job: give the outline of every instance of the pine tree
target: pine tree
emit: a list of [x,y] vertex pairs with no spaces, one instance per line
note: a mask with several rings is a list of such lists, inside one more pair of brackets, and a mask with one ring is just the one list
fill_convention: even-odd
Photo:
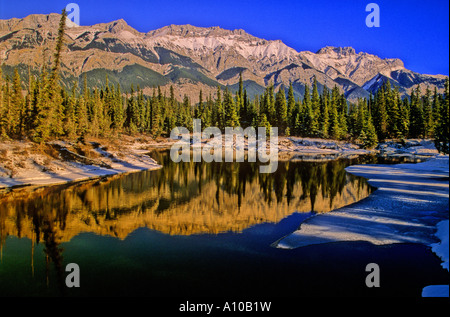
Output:
[[424,133],[423,133],[425,138],[431,137],[433,133],[434,127],[432,110],[431,91],[429,87],[430,86],[427,86],[425,95],[422,98],[423,113]]
[[266,103],[265,107],[264,107],[266,111],[265,112],[267,116],[267,120],[270,122],[271,126],[277,125],[276,124],[276,111],[275,106],[274,87],[272,83],[266,88],[265,104]]
[[241,124],[242,126],[245,122],[245,125],[246,127],[250,125],[251,121],[250,110],[250,105],[248,97],[247,91],[245,88],[243,91],[242,103],[243,102],[242,107],[240,112]]
[[316,77],[314,76],[312,92],[311,105],[311,110],[312,114],[311,119],[311,124],[310,128],[312,136],[313,135],[317,135],[319,131],[319,127],[320,105],[320,98],[318,90]]
[[17,67],[14,70],[14,76],[12,85],[11,108],[8,112],[9,114],[9,125],[8,129],[10,133],[10,136],[23,136],[24,130],[25,129],[24,122],[25,109],[24,106],[24,99],[22,93],[21,81],[19,73]]
[[339,139],[341,135],[341,132],[339,122],[339,115],[338,111],[340,94],[339,92],[339,88],[335,85],[333,89],[332,88],[332,93],[329,114],[330,112],[330,117],[329,136],[334,139]]
[[83,84],[83,95],[79,99],[76,104],[75,114],[76,118],[76,132],[78,136],[82,139],[84,139],[85,135],[89,133],[89,121],[88,104],[90,97],[90,93],[87,87],[87,80],[85,74]]
[[303,102],[302,102],[301,125],[301,132],[299,132],[305,136],[309,136],[314,134],[313,126],[313,116],[314,116],[311,103],[309,86],[305,83]]
[[49,93],[49,81],[47,77],[47,72],[45,66],[42,67],[40,81],[39,79],[35,89],[34,98],[33,96],[34,103],[33,108],[34,116],[33,129],[30,134],[31,138],[34,142],[42,143],[49,139],[51,132],[51,109]]
[[33,128],[34,117],[32,116],[34,115],[33,110],[33,101],[32,99],[33,95],[33,91],[35,84],[34,76],[32,76],[30,67],[28,67],[28,82],[27,93],[25,97],[25,101],[24,112],[25,110],[23,121],[24,119],[24,130],[25,128],[24,134],[29,135],[30,132]]
[[217,126],[223,131],[225,127],[225,117],[223,105],[221,95],[221,89],[219,85],[217,88],[217,97],[215,102],[216,114],[215,121]]
[[386,97],[385,90],[386,86],[382,85],[375,95],[374,98],[373,111],[372,111],[375,128],[377,132],[378,139],[382,140],[387,137],[388,121],[387,123],[388,116],[386,106]]
[[116,90],[112,89],[111,108],[111,121],[112,121],[111,125],[112,129],[116,132],[121,131],[123,127],[125,112],[124,114],[122,95],[120,85],[118,82]]
[[339,125],[339,133],[340,131],[338,138],[341,139],[346,138],[348,129],[347,122],[347,116],[348,106],[347,101],[344,94],[342,94],[339,99],[338,107]]
[[399,128],[403,137],[408,137],[409,133],[410,125],[410,106],[409,99],[410,98],[406,97],[398,104],[401,104],[400,111],[399,110],[400,116],[400,126]]
[[434,92],[432,106],[432,120],[435,128],[440,120],[441,114],[440,115],[441,110],[440,103],[440,97],[437,91],[437,87],[435,85],[434,90]]
[[0,116],[1,136],[2,138],[9,139],[11,134],[11,130],[14,123],[12,111],[11,106],[11,89],[10,84],[8,76],[5,82],[2,87],[2,94],[3,98],[2,100],[3,108],[3,112],[1,118]]
[[359,99],[357,108],[356,113],[356,117],[354,129],[353,134],[356,136],[361,135],[359,134],[363,131],[366,124],[367,118],[368,120],[369,112],[366,103],[366,101],[362,99]]
[[400,117],[399,108],[398,87],[395,87],[395,89],[391,89],[390,81],[386,81],[384,90],[385,94],[387,121],[386,136],[392,138],[396,138],[401,137],[400,126]]
[[378,144],[378,140],[377,136],[371,115],[369,113],[367,118],[364,123],[363,129],[361,130],[360,139],[363,143],[363,147],[367,149],[369,149],[373,148]]
[[56,137],[64,135],[64,128],[63,124],[64,120],[64,111],[62,94],[62,90],[59,84],[59,75],[61,60],[61,54],[63,46],[64,40],[65,27],[66,19],[67,15],[65,9],[63,9],[59,25],[57,41],[55,49],[53,66],[47,88],[49,93],[49,100],[51,107],[51,111],[49,114],[50,118],[51,132]]
[[329,123],[329,108],[330,98],[328,90],[329,89],[325,86],[324,86],[322,95],[320,99],[319,118],[319,130],[322,137],[328,137]]
[[239,125],[239,121],[238,112],[234,101],[232,97],[231,92],[230,93],[226,87],[226,89],[224,93],[224,99],[223,103],[225,118],[225,126],[228,127],[238,127]]
[[4,90],[3,79],[2,68],[0,65],[0,138],[7,138],[6,129],[5,123],[4,120],[6,117],[6,108],[4,105]]
[[282,85],[276,95],[275,105],[276,113],[276,123],[279,131],[283,133],[284,133],[287,127],[287,107],[285,93],[284,86]]
[[168,105],[167,113],[165,121],[165,128],[168,133],[173,130],[176,126],[176,118],[175,114],[177,107],[176,102],[177,104],[174,94],[174,90],[172,84],[170,87],[170,94],[169,98]]
[[291,131],[295,123],[294,113],[295,111],[295,99],[293,87],[292,83],[291,81],[289,87],[288,91],[287,110],[288,125],[291,129]]
[[64,131],[65,135],[71,139],[75,139],[77,133],[76,128],[77,121],[76,114],[77,116],[76,107],[77,100],[76,89],[77,87],[75,82],[72,87],[72,91],[70,96],[66,97],[65,105],[65,112],[64,116],[65,120],[64,125]]
[[439,152],[442,152],[449,155],[449,123],[450,125],[449,118],[449,102],[450,98],[449,93],[449,81],[448,76],[445,81],[444,88],[444,92],[442,101],[440,103],[440,116],[439,120],[436,124],[435,133],[435,145]]
[[414,138],[423,137],[424,135],[424,126],[425,128],[424,122],[423,111],[420,94],[420,87],[418,86],[413,90],[411,92],[410,119],[410,126],[409,133],[410,137]]
[[265,127],[266,136],[270,136],[271,129],[271,125],[267,118],[266,114],[264,113],[263,112],[260,116],[258,127]]
[[244,94],[243,85],[242,72],[240,72],[239,77],[239,89],[237,95],[238,99],[237,97],[238,103],[237,101],[236,106],[239,115],[243,110],[244,106]]
[[155,139],[160,136],[161,132],[161,107],[160,102],[162,101],[158,98],[152,98],[151,107],[152,111],[150,112],[152,113],[151,118],[151,133],[153,138]]

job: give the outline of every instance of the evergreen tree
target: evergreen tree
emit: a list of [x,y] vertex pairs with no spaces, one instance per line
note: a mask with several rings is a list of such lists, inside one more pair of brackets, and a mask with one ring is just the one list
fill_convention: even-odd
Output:
[[53,66],[48,84],[46,88],[48,90],[50,107],[51,107],[49,115],[50,119],[51,133],[55,136],[62,136],[64,133],[64,111],[62,94],[62,90],[59,84],[59,75],[61,60],[61,54],[63,46],[64,40],[65,27],[66,19],[67,15],[65,9],[63,9],[59,25],[57,41],[55,49],[54,57]]
[[387,116],[386,123],[387,121],[386,136],[392,138],[396,138],[401,137],[400,124],[400,119],[399,106],[398,87],[395,87],[395,89],[391,89],[390,81],[387,81],[385,85],[385,96]]
[[165,121],[165,128],[168,133],[173,130],[176,126],[176,118],[175,113],[177,108],[176,103],[177,103],[174,94],[174,90],[172,84],[170,87],[170,94],[168,104],[168,109]]
[[161,132],[162,132],[161,125],[161,103],[160,105],[161,99],[159,98],[152,98],[151,107],[151,114],[152,112],[151,119],[151,133],[153,138],[155,139],[160,136]]
[[450,125],[449,118],[449,81],[448,76],[445,81],[443,99],[440,103],[440,116],[439,120],[436,124],[435,133],[435,145],[439,152],[443,152],[444,153],[449,154],[449,123]]
[[288,91],[287,110],[288,125],[292,128],[294,126],[295,122],[294,114],[295,110],[295,100],[293,87],[292,83],[290,83]]
[[120,85],[118,82],[116,90],[113,92],[111,108],[111,116],[112,126],[113,130],[117,132],[122,130],[124,122],[124,117],[125,115],[123,105],[122,95]]
[[71,139],[75,139],[77,134],[76,127],[77,123],[76,112],[76,108],[77,98],[76,89],[77,87],[75,82],[72,87],[72,91],[70,96],[67,97],[65,103],[66,103],[65,110],[64,119],[65,117],[64,127],[64,131],[65,135]]
[[319,131],[319,125],[320,103],[320,98],[318,90],[316,77],[314,76],[312,92],[311,105],[311,123],[310,130],[312,135],[317,135]]
[[284,86],[282,85],[276,95],[275,105],[276,113],[276,122],[278,129],[281,133],[284,133],[287,127],[287,107],[285,93]]
[[423,133],[425,138],[428,138],[432,136],[434,128],[433,116],[432,111],[431,91],[429,87],[430,86],[427,86],[425,95],[422,97],[423,117],[423,121],[424,129]]
[[223,131],[225,127],[225,116],[224,109],[221,96],[221,89],[219,85],[217,88],[217,96],[215,104],[216,111],[216,115],[215,120],[217,126]]
[[328,88],[324,86],[322,95],[320,99],[319,120],[319,130],[322,137],[328,137],[329,123],[329,108],[330,98]]
[[360,139],[363,143],[363,147],[369,149],[373,148],[378,144],[378,140],[377,136],[371,115],[369,113],[367,118],[364,123],[363,129],[361,130]]
[[375,128],[377,132],[378,139],[382,140],[387,137],[388,121],[387,123],[388,116],[386,106],[386,97],[385,90],[386,86],[382,85],[375,95],[374,97],[373,112],[372,110]]
[[265,111],[267,118],[271,125],[272,126],[276,125],[276,111],[275,106],[274,87],[272,83],[269,85],[266,90],[265,103]]
[[228,127],[238,127],[239,125],[239,120],[238,113],[235,102],[234,101],[232,97],[231,92],[230,93],[226,87],[226,89],[224,93],[224,99],[223,103],[225,118],[225,126]]
[[244,109],[244,92],[243,85],[242,72],[240,72],[239,77],[239,88],[237,94],[237,98],[236,106],[238,114],[240,114]]
[[410,98],[406,97],[398,104],[402,104],[399,112],[400,114],[400,126],[399,128],[403,137],[407,137],[409,135],[410,123],[410,106],[409,99]]
[[338,138],[341,139],[346,138],[347,134],[348,127],[347,124],[347,116],[348,106],[347,101],[344,94],[342,94],[339,99],[338,105],[339,129],[339,134]]
[[441,113],[440,101],[440,97],[437,90],[437,87],[434,87],[434,92],[432,106],[432,120],[435,128],[440,120],[441,116],[440,111]]
[[13,110],[11,107],[11,89],[10,84],[8,76],[2,88],[2,92],[3,100],[2,98],[3,110],[2,116],[0,119],[0,124],[2,131],[2,135],[1,133],[2,138],[9,139],[12,133],[12,128],[14,125],[14,119]]
[[8,110],[9,116],[8,124],[9,124],[8,130],[10,131],[10,136],[23,136],[25,126],[24,125],[24,117],[25,113],[24,100],[22,93],[21,81],[19,73],[17,67],[14,70],[14,75],[12,87],[11,105],[11,109]]
[[83,96],[79,98],[76,104],[76,117],[77,135],[83,139],[89,132],[89,126],[88,101],[90,97],[90,93],[87,87],[86,75],[85,74],[83,85]]
[[301,128],[300,133],[306,136],[308,136],[313,135],[314,131],[313,120],[313,116],[314,116],[312,107],[311,103],[309,85],[305,84],[303,101],[302,104],[302,111],[300,120],[301,122]]
[[414,90],[411,91],[410,119],[410,128],[409,133],[410,137],[414,138],[423,137],[425,129],[423,111],[420,94],[420,89],[418,85]]
[[340,95],[339,90],[339,88],[335,85],[333,89],[332,90],[331,100],[329,114],[330,112],[330,115],[329,136],[334,139],[339,139],[341,135],[341,132],[339,122],[339,118],[338,107]]
[[[266,136],[270,136],[271,126],[270,122],[269,122],[265,113],[262,113],[260,116],[258,127],[265,127],[266,135]],[[256,131],[258,131],[257,129]]]
[[4,105],[4,88],[3,79],[2,68],[0,65],[0,139],[3,138],[7,138],[6,127],[5,119],[6,117],[6,108]]
[[33,106],[34,108],[34,122],[33,124],[34,128],[31,132],[31,139],[35,142],[42,143],[46,141],[50,138],[51,134],[52,112],[52,108],[50,104],[49,89],[49,82],[47,77],[47,73],[45,67],[42,67],[41,77],[38,84],[36,85],[34,98],[35,102]]

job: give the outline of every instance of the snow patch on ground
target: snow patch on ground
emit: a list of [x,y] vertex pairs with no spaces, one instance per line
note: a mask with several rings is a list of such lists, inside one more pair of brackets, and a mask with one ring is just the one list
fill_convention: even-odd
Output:
[[[30,142],[7,142],[0,144],[0,151],[3,156],[0,166],[0,188],[6,188],[18,186],[46,186],[86,180],[123,173],[127,173],[162,168],[159,164],[148,155],[149,150],[143,149],[144,145],[151,146],[145,142],[123,142],[115,146],[103,147],[99,144],[88,142],[84,145],[95,158],[88,157],[75,153],[72,149],[75,144],[63,141],[53,141],[48,144],[47,151],[54,151],[53,156],[39,149],[37,145]],[[75,159],[64,158],[64,153]],[[58,149],[61,150],[57,159]]]
[[438,223],[437,228],[436,236],[440,239],[440,242],[438,243],[431,244],[432,250],[435,253],[441,258],[443,262],[442,265],[445,269],[449,270],[449,220],[445,220]]
[[[437,223],[437,231],[435,235],[440,239],[440,242],[436,243],[430,245],[434,253],[442,259],[442,267],[449,270],[449,220],[445,220]],[[422,297],[449,297],[449,285],[431,285],[426,287],[422,291]]]
[[294,248],[314,244],[341,241],[367,241],[377,245],[397,243],[418,243],[429,244],[437,242],[434,234],[438,221],[448,219],[448,199],[449,195],[448,174],[448,155],[446,156],[437,156],[429,161],[415,164],[381,165],[373,164],[349,166],[346,170],[353,174],[367,178],[369,183],[378,189],[366,199],[352,205],[344,207],[329,213],[315,216],[302,223],[299,229],[291,234],[279,240],[275,245],[280,248]]

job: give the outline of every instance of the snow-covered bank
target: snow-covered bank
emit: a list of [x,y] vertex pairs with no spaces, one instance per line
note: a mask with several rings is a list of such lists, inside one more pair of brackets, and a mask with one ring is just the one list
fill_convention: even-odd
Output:
[[409,242],[429,244],[437,242],[434,234],[439,221],[448,219],[448,199],[449,195],[448,174],[448,156],[438,156],[426,162],[414,164],[382,165],[373,164],[348,166],[346,170],[353,174],[367,178],[370,184],[378,189],[367,198],[352,205],[344,207],[326,214],[320,214],[305,221],[298,230],[277,242],[277,247],[284,248],[293,248],[313,244],[337,241],[354,241],[359,240],[368,241],[374,244],[385,244]]
[[[442,262],[442,266],[449,271],[449,220],[445,220],[437,223],[437,229],[436,236],[441,241],[430,245],[434,253],[441,258]],[[449,285],[431,285],[424,288],[422,292],[422,297],[449,297]]]
[[0,164],[0,189],[21,186],[46,186],[86,180],[113,175],[162,168],[157,162],[147,155],[148,150],[141,150],[142,144],[138,142],[120,142],[120,144],[110,144],[103,146],[96,142],[86,142],[82,145],[63,141],[49,142],[44,148],[30,142],[3,142],[0,146],[2,157]]
[[443,261],[442,266],[448,270],[449,270],[449,220],[445,220],[438,223],[437,228],[436,236],[439,238],[440,242],[432,244],[431,247],[432,247],[432,251],[438,255],[442,260]]

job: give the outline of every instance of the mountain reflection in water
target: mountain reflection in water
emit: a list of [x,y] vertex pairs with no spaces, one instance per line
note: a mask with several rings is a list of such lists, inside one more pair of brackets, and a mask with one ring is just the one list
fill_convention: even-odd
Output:
[[[364,179],[347,174],[344,168],[349,165],[364,163],[383,163],[379,158],[362,156],[352,159],[279,162],[277,171],[272,174],[259,174],[258,163],[173,163],[167,151],[151,153],[163,165],[163,169],[142,172],[80,183],[42,188],[21,188],[0,196],[0,294],[41,295],[65,294],[70,290],[64,285],[66,263],[75,262],[83,267],[83,294],[102,294],[133,291],[138,294],[149,293],[148,283],[157,285],[154,291],[172,294],[174,285],[185,285],[197,275],[196,283],[204,283],[209,288],[208,280],[224,274],[218,266],[229,272],[230,267],[227,263],[238,253],[233,274],[252,275],[256,263],[270,259],[270,243],[296,228],[301,221],[313,213],[327,212],[367,197],[373,190]],[[215,263],[197,267],[205,256]],[[243,256],[248,266],[244,268],[238,259]],[[245,254],[239,251],[245,245]],[[228,280],[235,288],[233,280]]]
[[228,231],[239,232],[253,225],[266,222],[275,223],[295,212],[327,212],[362,199],[370,194],[371,190],[366,181],[346,173],[344,168],[350,164],[350,160],[336,160],[325,162],[280,162],[277,171],[272,174],[260,174],[257,163],[204,163],[175,163],[171,161],[168,151],[151,154],[164,166],[161,170],[141,172],[83,183],[38,189],[33,192],[13,192],[1,198],[0,211],[0,237],[2,244],[7,236],[28,237],[37,243],[53,239],[58,242],[66,242],[81,232],[90,232],[100,235],[108,235],[123,239],[137,228],[145,227],[172,235],[215,234]]

